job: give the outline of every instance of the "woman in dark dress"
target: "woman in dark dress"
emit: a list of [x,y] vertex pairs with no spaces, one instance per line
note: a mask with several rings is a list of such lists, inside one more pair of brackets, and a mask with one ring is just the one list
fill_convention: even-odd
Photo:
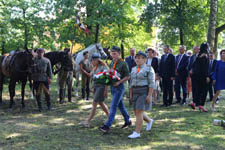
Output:
[[225,49],[220,52],[221,60],[217,62],[215,69],[215,71],[214,71],[212,76],[213,82],[215,85],[216,94],[214,95],[212,104],[211,109],[213,111],[215,111],[215,107],[216,101],[221,91],[225,89]]
[[208,69],[209,67],[209,47],[208,43],[202,43],[200,47],[200,51],[196,59],[196,60],[193,65],[193,69],[192,67],[194,73],[193,76],[195,76],[196,80],[196,84],[195,101],[197,103],[193,103],[190,105],[194,110],[196,105],[197,106],[198,106],[200,111],[208,112],[208,110],[204,108],[205,100],[206,102],[207,92],[207,85],[209,82],[210,81]]

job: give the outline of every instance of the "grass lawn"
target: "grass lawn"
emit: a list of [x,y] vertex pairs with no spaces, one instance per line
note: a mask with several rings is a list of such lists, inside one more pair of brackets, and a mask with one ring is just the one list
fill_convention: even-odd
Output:
[[[51,88],[51,92],[54,110],[50,111],[44,110],[41,114],[37,110],[36,101],[29,98],[28,89],[26,92],[26,109],[21,111],[20,98],[20,87],[18,85],[15,99],[16,105],[13,110],[8,109],[9,101],[8,89],[6,85],[4,87],[3,99],[4,103],[0,108],[0,150],[24,150],[22,149],[46,150],[50,149],[57,150],[96,150],[103,150],[116,149],[127,150],[131,149],[140,150],[150,150],[148,149],[164,150],[225,150],[225,129],[222,127],[212,125],[213,119],[225,119],[225,91],[222,94],[220,103],[216,107],[217,111],[214,113],[211,112],[207,113],[200,112],[197,110],[193,111],[187,106],[182,107],[178,105],[175,105],[170,108],[160,108],[158,104],[152,108],[154,110],[147,114],[155,120],[151,131],[149,132],[145,131],[145,122],[140,139],[133,140],[126,138],[135,128],[135,126],[125,129],[119,128],[124,124],[123,119],[119,111],[117,112],[116,121],[113,125],[109,134],[103,135],[98,129],[106,119],[105,115],[101,109],[97,110],[96,116],[92,122],[91,128],[84,128],[79,126],[79,122],[83,121],[88,115],[90,111],[92,101],[83,101],[76,97],[72,98],[77,101],[74,103],[68,103],[61,105],[57,103],[58,95],[55,89],[55,84],[54,82]],[[133,124],[135,123],[135,117],[132,111],[132,107],[130,107],[127,100],[125,98],[124,102],[131,116]],[[109,107],[110,105],[110,95],[109,98],[106,102]],[[209,108],[210,103],[206,103],[206,108]],[[44,108],[45,110],[46,106],[42,99]]]

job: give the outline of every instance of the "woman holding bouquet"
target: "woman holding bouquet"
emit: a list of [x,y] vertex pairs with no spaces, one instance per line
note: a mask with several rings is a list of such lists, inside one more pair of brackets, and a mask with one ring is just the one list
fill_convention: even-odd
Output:
[[131,74],[130,94],[130,101],[131,105],[133,103],[134,112],[136,117],[136,129],[132,134],[127,137],[130,138],[136,138],[140,137],[140,133],[143,122],[143,120],[147,122],[147,126],[146,129],[147,131],[151,130],[152,125],[154,120],[149,118],[144,111],[146,111],[151,110],[152,98],[153,93],[155,85],[155,75],[154,71],[152,67],[146,65],[147,55],[141,51],[139,51],[136,55],[136,60],[137,66],[132,69]]
[[107,106],[104,102],[104,100],[106,96],[107,90],[107,86],[102,84],[97,83],[93,77],[95,75],[99,73],[105,71],[103,70],[107,70],[107,67],[105,63],[100,60],[100,56],[96,53],[95,52],[92,56],[92,64],[94,67],[91,72],[89,76],[93,78],[94,98],[92,105],[92,109],[87,120],[82,122],[81,121],[81,126],[82,125],[89,128],[90,127],[90,123],[94,116],[97,108],[98,103],[107,116],[109,115],[109,111]]

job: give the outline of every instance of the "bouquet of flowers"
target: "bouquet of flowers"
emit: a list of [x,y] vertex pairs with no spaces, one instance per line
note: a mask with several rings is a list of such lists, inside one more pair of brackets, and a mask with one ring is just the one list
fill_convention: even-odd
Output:
[[120,80],[120,74],[115,70],[111,69],[109,70],[105,70],[102,72],[100,72],[94,75],[93,77],[94,81],[98,84],[109,85],[111,85]]

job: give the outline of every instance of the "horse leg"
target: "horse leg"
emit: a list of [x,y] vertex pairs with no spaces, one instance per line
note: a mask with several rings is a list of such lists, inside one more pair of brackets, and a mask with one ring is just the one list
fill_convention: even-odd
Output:
[[34,99],[34,92],[32,80],[30,76],[27,78],[29,78],[29,82],[30,90],[30,98],[33,99]]
[[9,88],[10,100],[10,104],[9,108],[12,108],[15,103],[13,99],[15,95],[15,91],[16,81],[11,79],[10,78]]
[[2,95],[3,89],[4,75],[2,73],[0,76],[0,104],[2,104]]
[[22,81],[21,89],[22,101],[21,99],[22,108],[25,108],[24,97],[25,91],[26,81]]

